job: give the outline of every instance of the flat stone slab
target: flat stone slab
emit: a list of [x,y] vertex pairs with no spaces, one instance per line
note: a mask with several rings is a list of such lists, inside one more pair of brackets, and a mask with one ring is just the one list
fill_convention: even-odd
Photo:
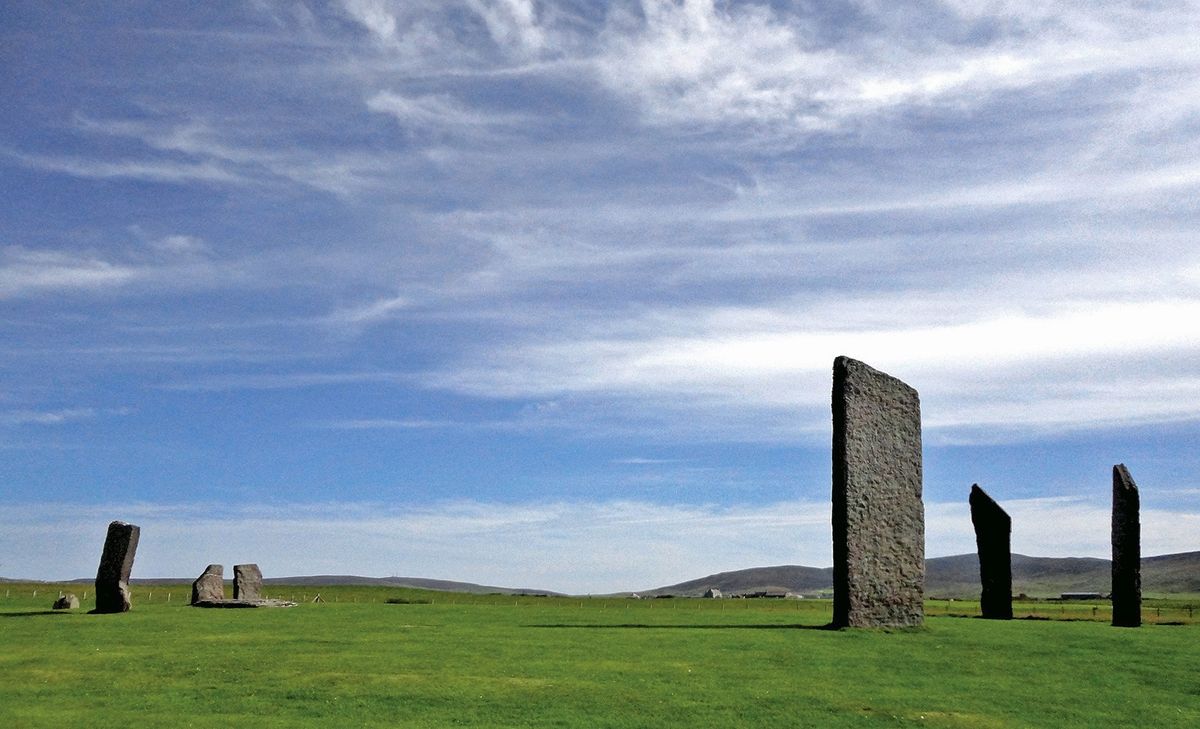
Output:
[[297,605],[295,602],[275,599],[256,599],[252,600],[242,599],[222,599],[220,600],[201,600],[193,603],[193,607],[208,608],[276,608],[293,607]]

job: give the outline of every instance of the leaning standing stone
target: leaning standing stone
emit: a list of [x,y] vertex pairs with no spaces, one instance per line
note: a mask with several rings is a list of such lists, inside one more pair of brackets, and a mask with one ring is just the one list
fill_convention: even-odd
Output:
[[257,564],[244,564],[234,566],[234,600],[261,600],[262,580],[262,574]]
[[68,593],[61,596],[53,603],[52,608],[54,610],[63,610],[76,609],[80,607],[80,602],[78,597],[72,593]]
[[923,624],[924,561],[924,525],[920,405],[917,391],[900,380],[847,357],[838,357],[834,363],[832,406],[833,418],[833,477],[832,504],[834,575],[834,625],[839,627],[914,626]]
[[128,585],[141,529],[135,525],[119,521],[112,521],[109,526],[106,539],[95,583],[97,613],[116,613],[129,611],[131,607],[130,591]]
[[1012,619],[1012,601],[1011,552],[1010,546],[1011,518],[989,495],[976,484],[972,486],[969,498],[971,516],[976,536],[982,589],[980,602],[982,617],[993,619]]
[[1124,627],[1138,627],[1141,623],[1140,536],[1140,501],[1138,489],[1126,467],[1122,463],[1113,467],[1113,490],[1111,531],[1112,551],[1112,625]]
[[223,564],[210,564],[192,585],[191,604],[195,605],[199,601],[224,600]]

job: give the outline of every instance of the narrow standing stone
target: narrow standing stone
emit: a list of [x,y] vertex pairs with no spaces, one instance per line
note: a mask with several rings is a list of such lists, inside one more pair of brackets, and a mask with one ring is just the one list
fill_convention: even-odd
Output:
[[985,491],[976,484],[971,487],[969,499],[971,517],[975,530],[982,588],[980,601],[982,617],[992,619],[1012,619],[1012,602],[1011,551],[1010,545],[1011,518]]
[[924,562],[924,514],[922,498],[922,461],[919,393],[901,381],[851,358],[837,357],[834,363],[832,403],[833,423],[833,477],[832,500],[834,603],[834,627],[915,626],[923,624]]
[[217,564],[210,564],[192,585],[191,604],[194,605],[200,601],[223,600],[224,596],[223,565]]
[[1113,490],[1111,531],[1112,551],[1112,583],[1111,596],[1113,612],[1112,625],[1124,627],[1138,627],[1141,623],[1140,534],[1140,501],[1138,489],[1127,468],[1122,463],[1113,467]]
[[234,600],[261,600],[262,574],[257,564],[234,565]]
[[119,521],[113,521],[109,525],[100,563],[95,581],[96,601],[95,613],[114,613],[125,612],[131,609],[131,599],[128,585],[140,534],[140,528],[135,525]]

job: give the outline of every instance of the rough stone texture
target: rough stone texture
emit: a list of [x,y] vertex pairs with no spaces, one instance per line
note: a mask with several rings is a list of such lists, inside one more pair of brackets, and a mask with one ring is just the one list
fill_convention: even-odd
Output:
[[924,514],[922,498],[922,461],[919,393],[901,381],[851,358],[839,357],[834,362],[832,409],[833,413],[833,478],[832,501],[834,576],[834,627],[914,626],[923,624],[924,562]]
[[234,579],[233,592],[235,600],[252,601],[261,599],[262,581],[262,574],[257,564],[234,565]]
[[59,610],[78,609],[80,606],[80,600],[74,593],[68,593],[61,596],[52,604],[52,609]]
[[1140,501],[1138,489],[1129,472],[1122,463],[1113,467],[1113,489],[1111,530],[1112,552],[1112,604],[1113,612],[1112,625],[1124,627],[1138,627],[1141,623],[1140,534]]
[[140,528],[135,525],[119,521],[112,521],[109,526],[95,583],[96,601],[95,613],[114,613],[125,612],[131,609],[131,599],[128,585],[140,534]]
[[220,600],[224,599],[223,565],[217,564],[209,564],[204,571],[192,584],[191,604],[208,600]]
[[221,599],[219,600],[203,600],[192,604],[194,607],[209,608],[261,608],[294,607],[297,603],[289,601],[274,599],[258,599],[254,600],[236,599]]
[[1012,608],[1011,537],[1011,517],[977,484],[972,486],[969,498],[970,509],[976,537],[982,589],[981,596],[981,617],[992,619],[1011,619],[1013,615]]

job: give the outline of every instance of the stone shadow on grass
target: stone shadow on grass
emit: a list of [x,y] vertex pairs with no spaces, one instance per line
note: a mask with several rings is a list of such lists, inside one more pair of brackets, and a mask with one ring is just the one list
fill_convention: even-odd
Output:
[[0,617],[7,618],[14,618],[40,616],[60,616],[73,614],[70,610],[41,610],[37,611],[7,612],[0,612]]
[[615,629],[683,629],[690,630],[713,629],[758,630],[811,630],[836,631],[840,629],[830,624],[819,625],[807,624],[676,624],[664,625],[631,623],[613,624],[582,624],[561,623],[557,624],[535,624],[522,627],[538,628]]

